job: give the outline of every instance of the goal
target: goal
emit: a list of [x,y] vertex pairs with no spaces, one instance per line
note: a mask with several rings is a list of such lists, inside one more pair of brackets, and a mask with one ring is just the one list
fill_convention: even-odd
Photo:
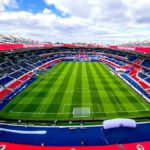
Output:
[[86,117],[90,117],[90,107],[76,107],[74,108],[73,109],[73,117],[75,118]]

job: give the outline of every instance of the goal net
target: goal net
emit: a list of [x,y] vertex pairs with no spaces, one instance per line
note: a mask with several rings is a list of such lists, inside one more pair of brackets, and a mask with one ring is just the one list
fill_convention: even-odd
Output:
[[75,118],[86,117],[90,117],[90,107],[76,107],[74,108],[73,109],[73,117]]

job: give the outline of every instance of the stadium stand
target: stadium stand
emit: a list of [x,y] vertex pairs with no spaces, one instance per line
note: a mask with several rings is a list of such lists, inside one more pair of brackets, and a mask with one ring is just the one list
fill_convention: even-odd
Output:
[[[55,64],[64,59],[64,57],[69,57],[70,60],[74,60],[75,56],[78,58],[82,57],[87,60],[90,56],[95,62],[95,58],[103,62],[109,66],[112,70],[121,69],[126,69],[126,71],[120,73],[120,76],[132,86],[136,90],[141,91],[139,92],[150,100],[150,71],[149,69],[150,59],[138,56],[134,56],[133,54],[123,53],[112,51],[108,52],[108,51],[104,49],[100,50],[94,49],[95,52],[90,53],[91,49],[87,54],[85,50],[79,50],[78,48],[78,53],[71,52],[66,50],[66,48],[62,49],[55,48],[57,49],[43,50],[40,51],[36,50],[33,51],[29,49],[28,51],[16,52],[15,55],[10,53],[11,54],[0,55],[0,100],[6,104],[5,102],[10,100],[14,96],[34,81],[36,76],[35,74],[40,70],[48,68]],[[6,145],[10,149],[16,148],[19,149],[23,149],[21,145],[11,144],[13,143],[26,144],[41,145],[44,140],[44,144],[49,145],[61,146],[68,145],[78,145],[82,144],[89,145],[107,145],[107,147],[85,147],[82,145],[85,149],[114,149],[119,150],[122,145],[128,149],[134,149],[139,143],[143,145],[145,148],[149,149],[149,143],[147,146],[147,142],[141,142],[142,141],[149,141],[150,137],[149,131],[150,123],[139,123],[136,129],[122,128],[115,129],[104,131],[104,128],[99,125],[91,128],[87,127],[83,128],[81,126],[75,129],[68,128],[54,127],[51,128],[47,127],[40,127],[38,126],[37,130],[45,131],[46,129],[46,134],[43,136],[37,134],[35,139],[34,134],[25,134],[35,130],[35,126],[24,126],[0,125],[1,129],[1,133],[0,140],[5,142],[0,143]],[[82,147],[69,147],[69,149],[79,149]],[[140,142],[138,143],[127,145],[123,143],[133,143],[134,142]],[[33,146],[26,145],[27,149],[29,149]],[[57,147],[55,147],[57,149],[61,149],[65,147]],[[11,44],[6,48],[11,49]],[[112,146],[108,146],[108,144],[116,144]],[[42,147],[45,149],[46,145]],[[6,141],[11,143],[5,143]],[[116,143],[122,143],[121,145]],[[36,147],[37,150],[40,147]],[[24,138],[21,136],[24,135]],[[49,147],[53,149],[53,147]],[[84,140],[84,142],[81,141]]]
[[[20,53],[16,53],[15,55],[11,54],[8,54],[3,57],[0,57],[0,85],[3,86],[9,87],[10,89],[14,89],[21,84],[19,81],[24,82],[30,78],[34,71],[36,71],[39,69],[44,69],[64,59],[63,58],[63,57],[67,57],[71,58],[75,57],[79,59],[81,57],[87,60],[90,56],[93,59],[95,59],[95,54],[100,55],[102,52],[105,57],[100,57],[100,59],[99,60],[105,63],[114,70],[117,68],[123,69],[127,69],[126,70],[125,74],[127,75],[134,81],[149,94],[150,92],[149,88],[150,88],[149,84],[150,80],[149,75],[150,74],[149,70],[146,69],[150,67],[150,60],[148,59],[140,59],[136,56],[132,54],[122,53],[123,52],[110,51],[108,52],[104,50],[94,53],[87,50],[87,52],[82,49],[79,50],[78,53],[74,53],[70,51],[66,51],[65,49],[61,49],[63,50],[58,52],[53,53],[53,52],[48,50],[40,51],[28,51]],[[4,93],[10,93],[6,90],[4,90]],[[30,75],[27,73],[31,73]]]

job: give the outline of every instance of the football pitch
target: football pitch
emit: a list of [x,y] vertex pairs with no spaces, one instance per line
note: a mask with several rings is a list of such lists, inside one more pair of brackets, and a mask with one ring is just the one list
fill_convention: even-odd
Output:
[[54,120],[68,121],[71,120],[103,120],[113,118],[123,117],[130,118],[141,118],[146,116],[150,116],[149,113],[150,113],[149,104],[147,103],[134,91],[117,76],[110,71],[108,67],[103,64],[99,62],[61,62],[46,72],[39,75],[37,80],[28,87],[14,98],[11,101],[0,113],[0,116],[5,119],[30,120],[34,121],[35,120],[47,121]]

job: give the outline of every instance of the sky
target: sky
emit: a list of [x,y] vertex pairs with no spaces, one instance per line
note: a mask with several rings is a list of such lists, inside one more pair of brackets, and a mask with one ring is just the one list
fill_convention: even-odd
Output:
[[35,40],[51,42],[59,42],[70,43],[75,42],[98,43],[113,43],[113,44],[126,42],[130,41],[145,40],[150,40],[150,0],[0,0],[0,34],[9,35],[13,35],[17,37],[22,37],[31,39]]

